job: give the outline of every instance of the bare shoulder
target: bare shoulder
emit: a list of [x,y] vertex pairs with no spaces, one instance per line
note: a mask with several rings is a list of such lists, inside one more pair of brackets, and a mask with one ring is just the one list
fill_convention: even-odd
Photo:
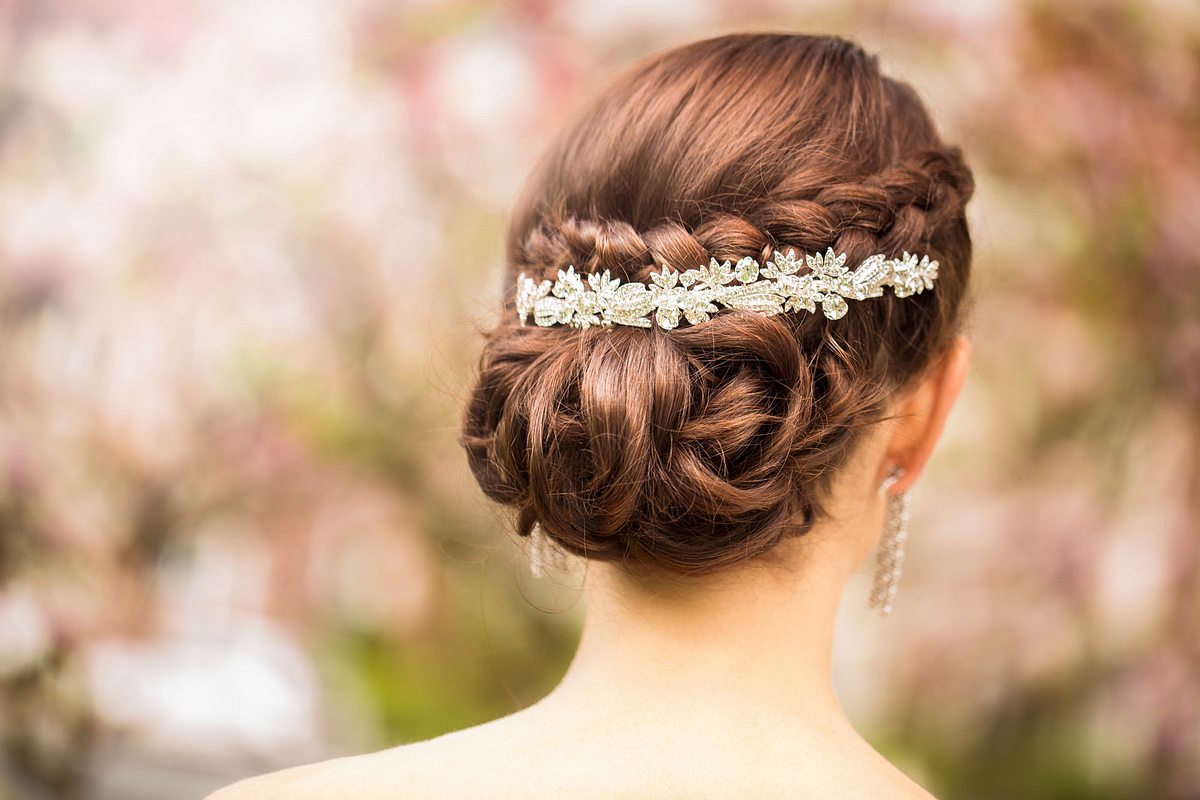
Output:
[[[341,757],[285,769],[248,778],[226,786],[210,795],[206,800],[318,800],[354,795],[367,797],[361,790],[372,783],[370,776],[377,769],[375,753],[355,756]],[[404,796],[393,793],[393,797]]]
[[[448,733],[434,738],[359,755],[341,757],[285,769],[245,779],[229,785],[208,796],[205,800],[332,800],[349,797],[361,800],[416,800],[426,797],[445,797],[450,789],[453,794],[473,793],[475,781],[484,782],[504,765],[512,765],[512,760],[505,752],[506,744],[514,741],[504,730],[520,726],[520,714],[514,714],[471,728]],[[472,770],[452,769],[470,763]]]
[[221,789],[206,800],[414,800],[451,797],[487,798],[520,796],[589,797],[761,797],[886,798],[890,800],[937,800],[867,745],[850,741],[828,742],[809,736],[797,739],[783,730],[758,729],[751,737],[736,727],[684,726],[661,720],[614,720],[587,716],[564,719],[547,710],[531,707],[503,718],[427,740],[362,755],[338,758],[251,778]]
[[374,753],[336,758],[281,770],[245,779],[224,787],[211,795],[205,800],[332,800],[351,796],[359,800],[373,800],[386,797],[390,800],[416,797],[421,782],[417,779],[415,759],[409,757],[418,746],[408,745]]

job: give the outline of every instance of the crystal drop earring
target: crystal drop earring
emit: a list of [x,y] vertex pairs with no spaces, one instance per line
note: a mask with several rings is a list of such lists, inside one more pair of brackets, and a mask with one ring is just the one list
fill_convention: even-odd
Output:
[[550,539],[540,522],[535,522],[530,534],[529,555],[529,566],[532,575],[537,578],[543,578],[548,568],[563,569],[567,563],[567,554]]
[[544,531],[539,522],[535,522],[530,534],[529,555],[529,566],[531,574],[536,578],[543,577],[548,542]]
[[889,490],[904,474],[904,468],[897,466],[881,483],[878,494],[887,496],[887,510],[884,530],[879,547],[877,566],[869,604],[885,616],[891,614],[904,558],[911,498],[910,490],[888,495]]

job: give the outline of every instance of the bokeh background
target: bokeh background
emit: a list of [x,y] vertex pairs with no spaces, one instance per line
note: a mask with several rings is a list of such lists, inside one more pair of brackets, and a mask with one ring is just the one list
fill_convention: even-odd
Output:
[[938,795],[948,798],[1200,798],[1200,4],[1189,1],[762,2],[593,0],[501,4],[444,0],[0,0],[0,798],[189,799],[242,775],[433,736],[514,711],[551,688],[568,664],[581,618],[577,572],[532,580],[502,511],[485,504],[453,439],[466,384],[499,291],[504,216],[522,177],[556,126],[612,72],[650,51],[705,36],[750,29],[845,33],[880,54],[886,70],[914,83],[976,169],[979,189],[970,211],[976,243],[975,367],[942,447],[915,497],[910,556],[895,616],[883,622],[866,612],[867,574],[850,587],[840,625],[836,670],[847,708],[870,740]]

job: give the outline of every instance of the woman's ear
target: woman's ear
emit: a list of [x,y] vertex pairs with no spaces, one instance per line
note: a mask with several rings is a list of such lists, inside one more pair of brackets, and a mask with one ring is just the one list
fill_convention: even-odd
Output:
[[904,476],[894,484],[894,491],[904,491],[916,483],[928,461],[941,435],[950,411],[960,392],[969,368],[971,347],[965,336],[957,335],[947,349],[910,390],[899,397],[893,412],[895,423],[884,460],[884,473],[876,478],[881,481],[893,466],[904,467]]

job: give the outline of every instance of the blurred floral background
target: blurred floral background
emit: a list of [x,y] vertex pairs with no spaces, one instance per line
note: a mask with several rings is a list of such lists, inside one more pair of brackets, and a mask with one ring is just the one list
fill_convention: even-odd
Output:
[[886,70],[915,84],[977,169],[975,367],[943,445],[915,498],[911,556],[895,616],[883,623],[866,613],[866,574],[846,596],[836,663],[847,710],[872,742],[943,798],[1200,798],[1200,41],[1200,6],[1192,2],[727,2],[346,0],[0,0],[0,798],[192,798],[246,774],[423,738],[506,714],[547,692],[568,665],[580,619],[579,582],[571,573],[533,581],[502,512],[484,502],[453,439],[466,384],[499,291],[504,216],[522,177],[558,123],[614,70],[653,50],[709,35],[754,28],[847,34],[881,55]]

